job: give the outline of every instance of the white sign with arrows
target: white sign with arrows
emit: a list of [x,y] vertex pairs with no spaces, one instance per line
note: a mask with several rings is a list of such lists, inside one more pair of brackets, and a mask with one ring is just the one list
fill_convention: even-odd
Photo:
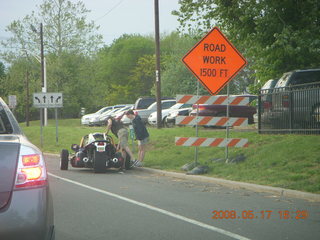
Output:
[[62,93],[34,93],[33,96],[33,106],[37,108],[59,108],[63,107],[63,98]]

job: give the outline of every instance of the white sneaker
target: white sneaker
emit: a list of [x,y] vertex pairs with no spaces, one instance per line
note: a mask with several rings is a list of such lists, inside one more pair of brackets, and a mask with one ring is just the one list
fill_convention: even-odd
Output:
[[137,167],[143,167],[143,163],[142,162],[138,160],[135,164],[134,166]]
[[138,161],[137,159],[133,160],[132,160],[130,164],[130,167],[134,167],[135,165]]

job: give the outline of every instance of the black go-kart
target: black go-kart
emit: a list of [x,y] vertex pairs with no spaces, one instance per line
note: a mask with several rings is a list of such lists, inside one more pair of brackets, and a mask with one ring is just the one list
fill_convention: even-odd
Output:
[[105,173],[108,168],[122,168],[124,163],[125,169],[131,169],[131,162],[130,157],[128,153],[124,154],[126,159],[123,158],[123,154],[117,150],[117,146],[115,145],[112,137],[103,133],[90,133],[81,139],[80,145],[76,144],[72,144],[71,147],[74,153],[69,156],[69,153],[67,149],[62,149],[60,157],[60,170],[68,170],[68,163],[70,162],[71,166],[77,168],[91,168],[96,173]]

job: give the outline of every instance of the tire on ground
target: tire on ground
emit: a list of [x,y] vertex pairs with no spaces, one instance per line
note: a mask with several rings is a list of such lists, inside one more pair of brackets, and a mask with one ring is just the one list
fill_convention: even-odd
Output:
[[60,170],[68,170],[69,155],[68,150],[64,149],[61,151],[60,160]]

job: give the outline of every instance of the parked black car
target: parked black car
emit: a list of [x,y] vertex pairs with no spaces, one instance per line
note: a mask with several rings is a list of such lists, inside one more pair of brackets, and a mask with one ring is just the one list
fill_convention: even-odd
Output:
[[53,206],[48,179],[43,153],[25,137],[14,116],[4,101],[0,98],[0,199],[0,240],[19,240],[23,239],[34,240],[54,240],[55,236],[54,225]]
[[271,119],[274,123],[275,127],[280,127],[284,128],[304,125],[309,124],[316,125],[320,125],[320,69],[310,69],[306,70],[297,70],[285,73],[283,75],[279,80],[273,91],[272,98],[272,110]]

